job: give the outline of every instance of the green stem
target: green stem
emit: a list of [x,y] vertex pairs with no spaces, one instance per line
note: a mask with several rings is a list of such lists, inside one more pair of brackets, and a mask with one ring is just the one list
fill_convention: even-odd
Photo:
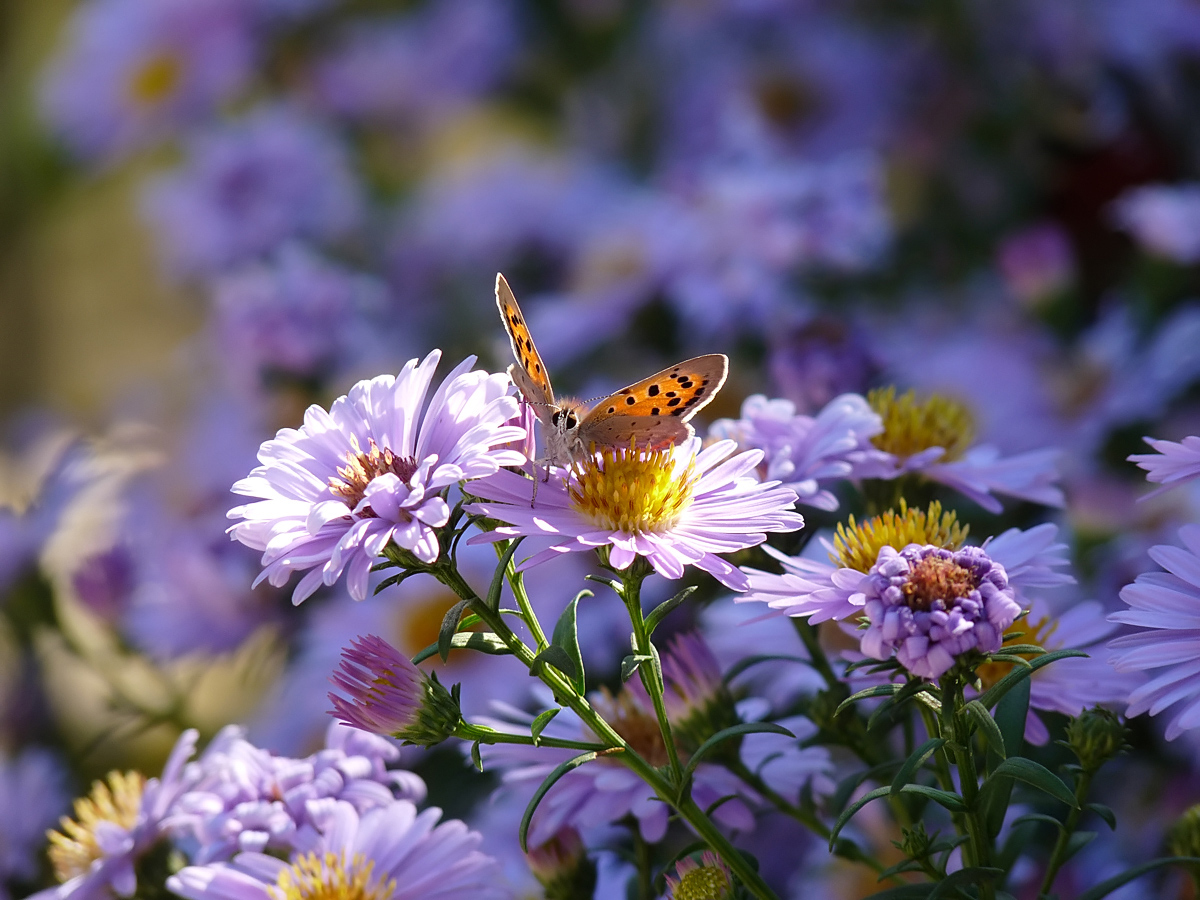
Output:
[[[690,798],[679,800],[673,787],[658,770],[637,753],[591,706],[585,697],[576,692],[571,682],[549,666],[541,666],[536,674],[580,719],[607,747],[621,750],[617,757],[649,786],[661,800],[675,807],[685,821],[716,851],[751,894],[759,900],[778,900],[777,896],[742,855]],[[486,625],[503,641],[516,658],[531,670],[535,655],[508,626],[499,613],[488,608],[453,567],[435,566],[429,571],[461,598],[471,601],[472,608]]]
[[[522,574],[516,571],[515,566],[510,559],[507,567],[506,576],[512,590],[522,618],[533,634],[539,652],[547,648],[549,643],[539,620],[525,591]],[[498,556],[503,556],[504,549],[501,543],[494,544]]]
[[632,827],[634,846],[634,854],[637,873],[637,894],[638,900],[654,900],[655,894],[653,889],[652,866],[650,847],[641,834],[635,823]]
[[588,751],[603,751],[611,748],[603,744],[592,742],[576,741],[540,735],[536,740],[530,735],[508,733],[463,721],[455,732],[455,736],[466,741],[491,745],[496,744],[517,744],[533,746],[543,746]]
[[642,566],[634,564],[622,573],[622,595],[632,624],[635,651],[639,656],[654,659],[654,666],[643,662],[638,668],[642,683],[651,699],[668,757],[674,783],[679,784],[682,780],[682,767],[665,707],[664,688],[657,654],[651,644],[650,636],[642,613],[640,597],[640,586],[646,575]]
[[[968,811],[960,815],[970,840],[963,846],[964,866],[991,867],[991,841],[984,822],[980,818],[977,808],[979,790],[978,775],[970,735],[959,713],[963,705],[963,685],[957,676],[948,676],[943,684],[942,701],[942,723],[944,734],[949,735],[958,769],[961,795]],[[980,900],[995,900],[995,885],[989,879],[980,883]]]
[[1076,806],[1070,809],[1064,826],[1060,831],[1037,896],[1041,897],[1049,894],[1059,870],[1065,861],[1070,839],[1077,827],[1085,804],[1085,800],[1090,790],[1090,785],[1095,773],[1084,770],[1077,776],[1075,788]]

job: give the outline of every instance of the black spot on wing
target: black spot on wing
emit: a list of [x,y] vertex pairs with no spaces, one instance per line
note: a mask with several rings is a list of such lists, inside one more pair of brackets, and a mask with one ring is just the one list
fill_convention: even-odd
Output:
[[680,386],[685,389],[690,389],[694,386],[692,380],[682,381]]
[[660,389],[658,384],[653,384],[648,387],[647,392],[648,396],[656,396],[660,393]]
[[610,414],[615,413],[615,408],[614,406],[610,406],[607,411]]
[[704,386],[696,389],[695,394],[697,397],[702,395],[705,390]]
[[682,407],[671,410],[671,416],[679,416],[685,411],[686,407]]
[[659,415],[660,411],[660,408],[656,407],[655,407],[651,409],[650,415],[655,416]]
[[668,407],[674,407],[678,406],[681,402],[681,398],[675,397],[667,402]]
[[631,396],[626,396],[626,405],[635,405],[637,401],[635,397]]
[[665,393],[665,396],[670,397],[676,397],[678,392],[674,391],[669,391]]

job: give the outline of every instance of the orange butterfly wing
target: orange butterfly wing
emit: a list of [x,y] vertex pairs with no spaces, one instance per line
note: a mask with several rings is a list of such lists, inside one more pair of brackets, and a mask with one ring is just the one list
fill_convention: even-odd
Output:
[[539,418],[546,413],[545,407],[555,405],[554,394],[543,362],[537,350],[515,297],[503,275],[498,272],[496,280],[496,302],[517,363],[515,367],[510,367],[510,375],[528,401],[541,405],[538,409]]
[[[589,430],[612,419],[673,419],[682,424],[710,402],[723,385],[728,373],[728,358],[722,354],[709,354],[685,360],[625,388],[600,401],[587,415],[580,427]],[[678,441],[690,435],[690,428],[686,432]]]

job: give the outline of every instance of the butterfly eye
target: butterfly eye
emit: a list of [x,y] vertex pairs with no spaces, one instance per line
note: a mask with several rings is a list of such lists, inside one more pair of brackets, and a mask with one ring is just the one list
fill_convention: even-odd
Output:
[[576,416],[573,412],[567,412],[565,416],[565,422],[566,428],[570,429],[576,427],[578,420]]

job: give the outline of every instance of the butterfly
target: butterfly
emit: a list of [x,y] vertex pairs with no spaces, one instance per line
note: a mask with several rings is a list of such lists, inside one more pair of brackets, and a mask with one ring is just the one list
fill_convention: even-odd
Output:
[[640,449],[659,450],[682,442],[695,435],[689,420],[713,399],[724,383],[728,372],[728,358],[722,354],[708,354],[685,360],[603,398],[590,408],[583,402],[567,399],[556,400],[547,372],[512,291],[501,273],[496,276],[496,301],[516,359],[507,371],[544,426],[547,463],[564,466],[584,458],[598,448],[635,446]]

